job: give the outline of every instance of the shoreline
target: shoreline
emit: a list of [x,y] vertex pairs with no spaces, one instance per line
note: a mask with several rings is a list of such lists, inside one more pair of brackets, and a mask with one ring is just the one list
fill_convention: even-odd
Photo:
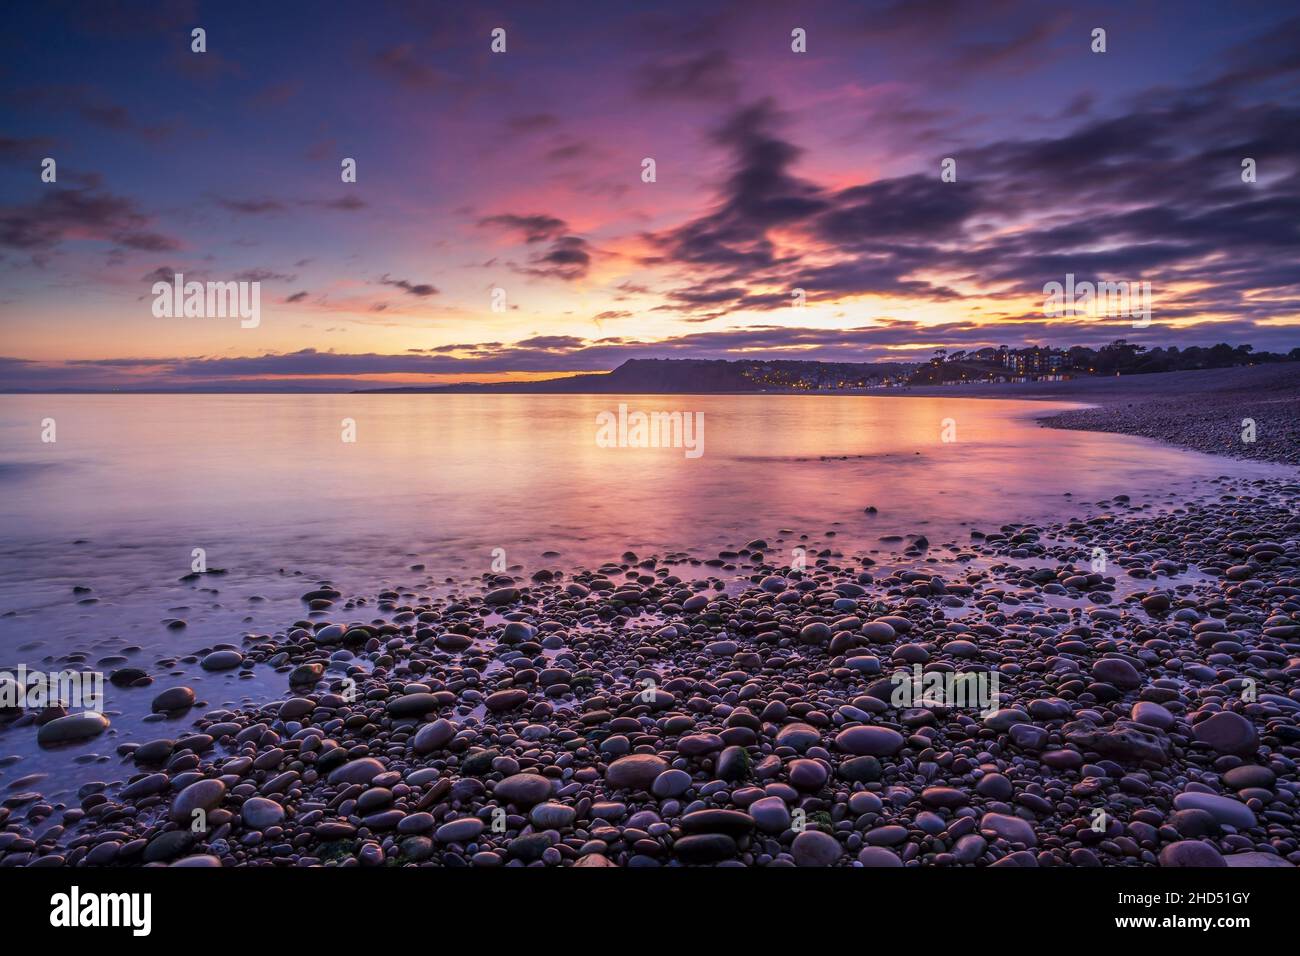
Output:
[[1300,466],[1300,363],[1277,363],[1257,366],[1188,372],[1173,372],[1108,379],[1081,379],[1059,382],[928,388],[908,392],[922,398],[955,393],[961,397],[1083,402],[1091,407],[1064,411],[1037,419],[1045,427],[1135,435],[1196,451],[1241,459]]
[[[682,556],[625,556],[597,568],[489,576],[438,599],[397,590],[345,596],[325,582],[304,593],[301,618],[203,661],[214,672],[272,668],[284,682],[282,696],[249,706],[198,713],[186,688],[160,683],[142,691],[189,726],[175,737],[119,743],[117,781],[83,789],[74,807],[41,799],[38,780],[0,807],[0,865],[401,866],[636,866],[738,864],[761,866],[1285,866],[1300,863],[1300,694],[1295,685],[1300,631],[1300,485],[1291,480],[1208,480],[1199,494],[1159,505],[1119,496],[1045,526],[982,527],[960,542],[906,535],[892,556],[810,554],[803,570],[781,562],[787,550],[764,540],[738,544],[713,561],[691,560],[703,579],[675,574]],[[987,709],[895,701],[891,674],[914,669],[997,678]],[[29,713],[8,719],[4,732],[93,740],[95,727]]]
[[[1037,418],[1044,427],[1105,432],[1140,436],[1195,451],[1241,459],[1300,466],[1300,362],[1283,362],[1232,368],[1073,379],[1069,381],[807,391],[543,392],[497,388],[488,391],[468,390],[328,392],[312,391],[290,392],[10,392],[4,394],[77,396],[86,395],[351,395],[355,396],[516,395],[630,397],[646,395],[682,395],[739,396],[796,395],[818,398],[872,396],[894,398],[959,398],[1073,402],[1091,406]],[[1250,440],[1246,440],[1248,422],[1254,422]]]

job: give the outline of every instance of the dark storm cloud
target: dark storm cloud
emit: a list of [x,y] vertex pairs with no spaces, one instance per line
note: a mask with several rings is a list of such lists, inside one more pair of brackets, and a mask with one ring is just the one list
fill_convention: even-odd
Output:
[[822,191],[812,183],[794,177],[789,171],[801,150],[772,131],[777,120],[775,108],[769,100],[741,108],[714,134],[714,140],[733,154],[732,170],[722,188],[720,201],[712,212],[674,229],[648,237],[662,253],[662,259],[651,260],[685,263],[708,267],[750,270],[776,265],[776,254],[766,231],[777,226],[802,222],[827,207]]
[[321,209],[332,211],[351,212],[359,211],[367,207],[366,202],[354,194],[340,197],[328,199],[304,199],[298,201],[298,206]]
[[152,230],[152,218],[144,213],[133,200],[101,191],[96,185],[73,186],[51,185],[34,201],[25,205],[0,207],[0,245],[35,252],[51,251],[66,241],[90,239],[107,242],[117,247],[149,251],[166,251],[181,247],[177,240]]
[[230,211],[248,215],[256,215],[285,212],[288,208],[287,204],[279,200],[271,199],[217,199],[218,205]]
[[549,241],[546,251],[532,254],[525,265],[510,264],[510,268],[521,274],[541,278],[553,278],[570,281],[582,278],[588,273],[593,256],[592,247],[586,239],[568,233],[569,226],[563,219],[545,214],[497,214],[480,219],[477,224],[481,227],[501,229],[513,234],[530,246]]
[[544,155],[546,160],[557,163],[566,162],[591,156],[596,151],[590,144],[575,140],[561,142],[547,150]]
[[534,349],[545,352],[564,351],[572,351],[583,347],[585,340],[572,336],[554,335],[550,336],[537,336],[522,340],[514,344],[515,349]]
[[485,217],[479,220],[478,225],[482,227],[495,227],[518,233],[528,244],[556,238],[564,234],[568,229],[567,223],[563,220],[553,216],[542,214],[521,215],[513,214],[502,214]]
[[140,277],[143,281],[151,284],[157,282],[165,282],[172,283],[178,271],[168,266],[161,266]]
[[[743,309],[778,308],[788,303],[784,296],[750,293],[745,286],[803,287],[810,301],[873,293],[947,302],[962,296],[921,272],[966,276],[985,295],[1040,295],[1044,284],[1074,272],[1079,278],[1145,279],[1157,289],[1195,280],[1206,287],[1169,299],[1179,314],[1226,312],[1262,319],[1294,314],[1300,225],[1300,108],[1278,104],[1237,104],[1218,96],[1189,97],[1175,91],[1141,96],[1126,114],[1086,120],[1055,137],[996,141],[958,154],[958,181],[944,184],[935,172],[892,177],[831,191],[794,173],[801,149],[781,133],[782,120],[769,102],[738,109],[714,137],[733,159],[712,211],[648,238],[656,251],[646,264],[679,268],[690,280],[667,297],[695,320]],[[780,255],[770,233],[778,228],[807,241]],[[1239,164],[1245,155],[1261,164],[1260,183],[1242,183]],[[1286,295],[1260,297],[1267,290],[1286,291]]]
[[674,55],[657,59],[642,65],[635,74],[635,90],[641,96],[652,99],[681,100],[689,101],[730,99],[738,94],[739,84],[732,61],[725,51],[720,49],[698,54]]
[[830,197],[826,213],[818,217],[815,227],[817,234],[828,241],[851,247],[879,240],[914,240],[927,238],[933,241],[958,238],[966,221],[979,206],[971,191],[960,188],[947,189],[937,183],[937,176],[914,175],[874,182],[842,190]]
[[[1207,286],[1201,294],[1208,310],[1254,308],[1245,292],[1294,285],[1300,276],[1282,263],[1295,263],[1300,239],[1300,169],[1294,146],[1300,142],[1300,110],[1278,106],[1244,107],[1191,103],[1174,98],[1121,118],[1096,121],[1054,141],[993,143],[968,155],[965,169],[971,171],[976,210],[1068,210],[1072,215],[987,240],[975,236],[952,254],[951,263],[995,281],[1011,281],[1020,292],[1033,291],[1065,272],[1107,274],[1167,283],[1194,280]],[[1245,155],[1261,163],[1261,182],[1242,183],[1240,163]],[[1223,127],[1224,113],[1235,115],[1233,129]]]
[[535,277],[554,278],[570,281],[584,277],[588,272],[592,259],[591,248],[587,241],[577,236],[568,235],[556,238],[546,252],[530,257],[530,266],[517,268],[519,272]]
[[[651,262],[704,267],[705,277],[669,295],[670,300],[692,307],[771,308],[788,303],[788,297],[749,294],[739,280],[758,280],[807,287],[811,297],[869,291],[949,299],[954,293],[906,276],[917,268],[933,265],[943,254],[930,242],[960,239],[960,231],[977,206],[968,195],[937,189],[934,181],[918,176],[879,181],[832,192],[791,172],[801,150],[776,132],[781,120],[770,101],[741,108],[715,133],[714,140],[732,153],[733,165],[713,212],[649,239],[664,254]],[[801,264],[797,255],[779,256],[768,233],[775,228],[795,229],[842,253],[856,251],[856,260],[812,267]]]
[[174,250],[179,247],[176,241],[166,236],[151,232],[123,232],[113,237],[113,241],[117,246],[137,251],[150,252],[162,252]]
[[264,268],[254,268],[236,273],[233,278],[237,281],[256,282],[291,282],[297,279],[297,275],[280,273]]
[[431,284],[423,283],[413,283],[407,280],[397,279],[392,279],[388,274],[384,274],[379,280],[381,284],[400,288],[408,294],[421,298],[428,297],[438,294],[438,289]]
[[312,208],[336,211],[354,212],[366,208],[366,203],[355,195],[328,199],[296,199],[286,200],[267,198],[233,199],[219,197],[215,201],[217,205],[229,211],[243,215],[256,215],[281,214],[289,212],[294,208]]
[[668,292],[666,297],[674,302],[695,306],[715,306],[740,302],[746,295],[746,288],[739,286],[731,286],[713,287],[706,286],[684,288]]

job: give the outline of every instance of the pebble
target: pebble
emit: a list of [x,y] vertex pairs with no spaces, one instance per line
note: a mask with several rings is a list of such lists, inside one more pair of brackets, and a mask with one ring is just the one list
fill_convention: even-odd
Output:
[[901,734],[888,728],[872,726],[857,726],[844,729],[836,736],[835,743],[838,749],[848,753],[861,756],[866,755],[878,757],[891,756],[904,747],[905,740]]
[[446,719],[440,718],[432,722],[422,725],[412,741],[413,750],[418,754],[428,754],[439,750],[446,746],[456,734],[456,726]]
[[240,808],[242,821],[252,829],[262,831],[279,824],[283,820],[285,815],[283,807],[278,803],[270,799],[259,797],[252,797],[245,801]]
[[82,713],[58,717],[42,725],[37,734],[37,742],[43,746],[84,740],[97,736],[107,730],[110,723],[107,717],[100,713],[87,711]]
[[350,761],[331,771],[328,778],[330,784],[368,784],[383,772],[385,768],[377,759],[367,757]]
[[1249,756],[1255,753],[1259,745],[1259,737],[1254,725],[1244,717],[1234,712],[1224,711],[1212,715],[1194,725],[1193,734],[1196,740],[1208,746],[1217,753]]
[[794,838],[791,848],[793,858],[797,866],[826,867],[836,864],[843,854],[843,849],[838,841],[832,836],[817,830],[804,830]]
[[1225,824],[1241,829],[1247,829],[1257,825],[1257,820],[1253,811],[1242,802],[1223,796],[1189,791],[1179,794],[1174,800],[1174,807],[1179,810],[1202,810],[1208,813],[1221,824]]
[[635,754],[619,758],[611,763],[606,770],[605,777],[607,783],[612,789],[648,790],[660,773],[668,769],[667,763],[659,756],[640,754]]
[[987,813],[982,816],[979,824],[981,829],[988,830],[1011,842],[1032,846],[1037,845],[1037,837],[1031,824],[1021,818],[999,813]]
[[201,662],[202,668],[209,671],[223,671],[238,668],[243,661],[243,655],[233,650],[222,650],[212,652],[204,657]]
[[474,817],[467,817],[446,823],[437,828],[435,835],[437,840],[442,843],[467,843],[478,837],[484,830],[484,822]]
[[1228,865],[1220,852],[1210,844],[1197,840],[1186,840],[1168,844],[1161,849],[1158,859],[1160,867],[1224,867]]
[[527,773],[519,773],[506,778],[496,784],[493,793],[497,800],[521,807],[530,807],[547,799],[552,792],[552,784],[549,779],[539,774]]
[[192,706],[195,701],[194,691],[188,687],[181,686],[167,689],[155,696],[151,705],[153,712],[168,712],[182,710]]
[[212,812],[220,805],[226,793],[226,786],[222,781],[214,779],[203,779],[190,784],[180,791],[173,801],[170,812],[171,820],[189,826],[195,819],[195,811]]

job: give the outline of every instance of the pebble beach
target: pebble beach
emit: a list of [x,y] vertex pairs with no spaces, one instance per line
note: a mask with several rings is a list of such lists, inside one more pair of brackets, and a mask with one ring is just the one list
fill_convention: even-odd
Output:
[[[1104,431],[1143,436],[1201,452],[1237,458],[1300,465],[1300,364],[1281,362],[1277,365],[1144,376],[1164,392],[1151,392],[1140,383],[1128,382],[1096,407],[1062,412],[1042,420],[1049,427]],[[1197,394],[1198,401],[1187,401],[1187,390]]]
[[902,389],[901,394],[935,396],[955,394],[990,398],[1071,401],[1086,403],[1086,407],[1051,413],[1038,420],[1049,428],[1096,431],[1140,436],[1194,451],[1232,458],[1300,465],[1300,362],[1280,362],[1262,365],[1114,377],[1084,376],[1068,380],[951,387],[923,387]]
[[[466,582],[441,595],[394,590],[344,594],[328,580],[303,590],[300,618],[204,651],[204,671],[272,672],[284,691],[246,709],[210,709],[191,687],[156,682],[149,666],[118,668],[110,683],[149,695],[169,734],[118,743],[115,760],[70,803],[45,799],[38,774],[8,783],[0,810],[0,866],[425,866],[1252,867],[1300,864],[1300,481],[1223,479],[1176,505],[1115,499],[1069,505],[1058,523],[974,528],[964,541],[905,534],[874,556],[820,548],[792,567],[793,531],[737,543],[708,561],[680,554],[622,554],[597,567],[516,569]],[[988,709],[894,705],[894,673],[920,667],[924,672],[997,674],[998,697]],[[105,733],[108,717],[50,710],[5,712],[3,735],[34,734],[48,747],[72,746]]]

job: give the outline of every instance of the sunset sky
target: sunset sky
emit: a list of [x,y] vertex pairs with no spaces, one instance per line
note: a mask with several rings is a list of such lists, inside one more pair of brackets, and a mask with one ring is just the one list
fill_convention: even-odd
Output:
[[[1280,352],[1300,345],[1300,17],[1289,3],[1082,3],[926,0],[890,2],[310,2],[101,2],[11,5],[0,48],[0,388],[348,387],[529,377],[611,369],[631,357],[804,358],[856,361],[927,358],[935,347],[1100,344],[1119,337],[1154,345],[1248,344]],[[263,317],[255,330],[223,318],[155,318],[151,284],[178,272],[195,281],[260,280]],[[1154,323],[1138,331],[1127,318],[1044,318],[1042,286],[1065,278],[1150,281]],[[206,29],[207,53],[190,52],[192,28]],[[57,160],[57,183],[41,182],[42,158]],[[1106,29],[1107,53],[1090,52],[1093,28]],[[344,157],[357,160],[357,183],[340,181]],[[940,181],[943,158],[957,160],[957,182]],[[792,29],[807,30],[807,53],[791,51]],[[1259,181],[1242,183],[1241,161],[1255,159]],[[506,29],[506,53],[489,49],[495,27]],[[642,182],[644,158],[655,159],[657,182]],[[507,309],[492,311],[492,288],[505,289]]]

